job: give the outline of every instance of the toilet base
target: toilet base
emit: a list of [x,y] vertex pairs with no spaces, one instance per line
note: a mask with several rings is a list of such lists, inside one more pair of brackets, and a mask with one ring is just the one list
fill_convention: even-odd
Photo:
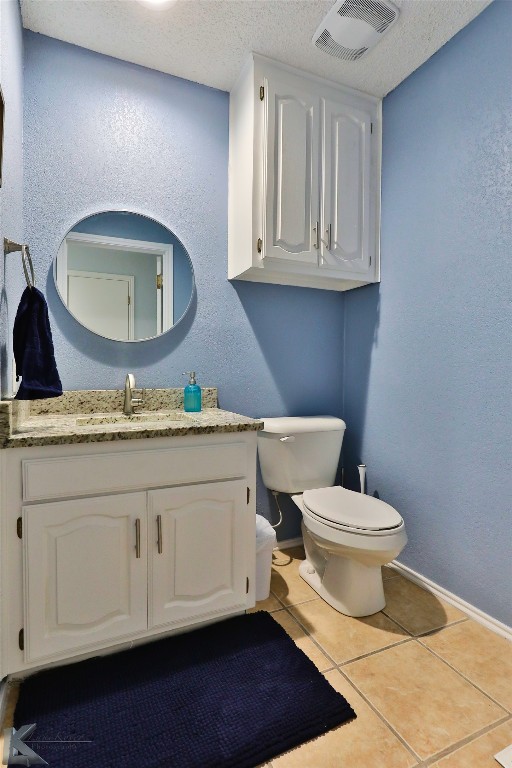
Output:
[[352,617],[363,617],[379,612],[385,607],[385,600],[383,587],[381,566],[367,566],[348,558],[338,555],[329,555],[326,560],[323,577],[307,559],[300,564],[299,571],[300,576],[328,603],[339,612]]

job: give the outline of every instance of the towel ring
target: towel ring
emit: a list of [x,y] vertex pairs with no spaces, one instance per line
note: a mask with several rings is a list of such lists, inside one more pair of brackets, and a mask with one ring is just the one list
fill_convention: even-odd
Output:
[[33,264],[30,254],[29,247],[27,244],[19,244],[4,237],[4,254],[6,255],[13,252],[21,251],[22,260],[22,264],[27,285],[30,289],[35,287],[35,276]]

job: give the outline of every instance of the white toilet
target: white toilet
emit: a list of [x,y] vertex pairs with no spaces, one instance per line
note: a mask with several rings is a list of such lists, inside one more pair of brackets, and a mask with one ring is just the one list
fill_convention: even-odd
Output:
[[264,418],[264,429],[258,432],[258,450],[264,483],[269,489],[289,494],[302,512],[303,518],[302,528],[306,557],[299,570],[301,576],[325,601],[344,614],[356,617],[370,615],[379,611],[385,606],[381,567],[398,556],[407,542],[404,521],[394,508],[378,499],[333,485],[335,478],[346,424],[340,419],[328,416]]

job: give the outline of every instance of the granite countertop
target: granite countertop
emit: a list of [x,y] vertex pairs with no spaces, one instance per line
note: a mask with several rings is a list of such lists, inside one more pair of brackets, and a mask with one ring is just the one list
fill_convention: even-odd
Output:
[[184,413],[183,408],[183,389],[147,390],[143,407],[136,410],[133,418],[122,414],[122,405],[124,393],[120,390],[104,390],[65,392],[62,398],[25,402],[12,400],[0,402],[0,433],[1,447],[8,448],[115,441],[122,440],[204,434],[255,431],[263,427],[263,422],[217,408],[217,390],[213,388],[203,388],[203,411],[196,413]]

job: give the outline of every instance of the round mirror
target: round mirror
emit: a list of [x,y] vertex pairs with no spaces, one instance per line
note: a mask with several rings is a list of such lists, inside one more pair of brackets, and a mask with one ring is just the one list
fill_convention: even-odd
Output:
[[194,276],[190,257],[180,240],[168,229],[151,218],[131,212],[110,211],[89,216],[76,224],[63,239],[54,262],[54,279],[60,297],[74,318],[88,329],[105,338],[122,341],[137,341],[153,338],[169,331],[181,320],[190,305],[194,289]]

